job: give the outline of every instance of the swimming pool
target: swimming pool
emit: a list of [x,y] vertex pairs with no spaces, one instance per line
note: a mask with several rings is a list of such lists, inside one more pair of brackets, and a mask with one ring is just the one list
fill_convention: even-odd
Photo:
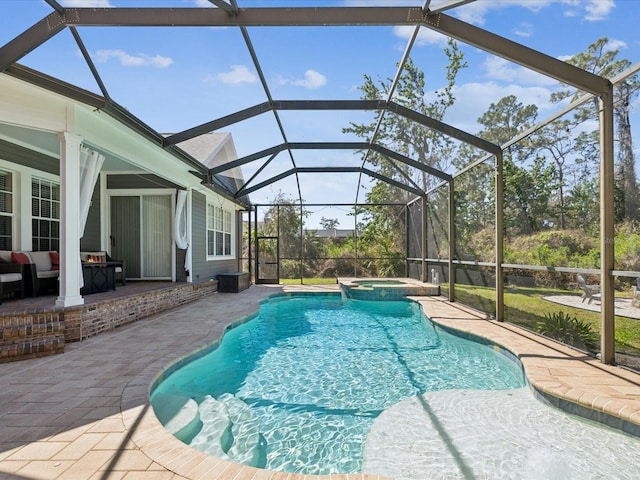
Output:
[[367,435],[376,418],[386,409],[400,401],[427,392],[450,390],[500,390],[521,388],[526,384],[521,367],[497,348],[463,339],[434,326],[422,313],[416,303],[408,301],[377,302],[345,300],[336,295],[276,297],[264,303],[255,318],[228,331],[220,345],[205,356],[186,364],[162,381],[153,392],[151,400],[158,417],[166,424],[174,417],[165,407],[174,401],[188,418],[176,433],[181,440],[205,452],[241,463],[294,473],[321,474],[358,472],[362,470],[363,452]]
[[436,296],[440,295],[440,286],[418,281],[414,279],[378,279],[374,278],[364,279],[352,279],[346,278],[337,280],[342,291],[347,298],[358,300],[377,301],[403,300],[408,296]]

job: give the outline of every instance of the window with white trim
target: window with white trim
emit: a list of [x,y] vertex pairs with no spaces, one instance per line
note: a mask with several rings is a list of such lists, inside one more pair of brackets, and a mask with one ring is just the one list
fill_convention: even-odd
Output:
[[13,248],[12,242],[13,224],[13,176],[11,172],[4,171],[0,171],[0,250],[12,250]]
[[32,179],[32,249],[35,251],[46,251],[59,250],[60,214],[60,184],[34,177]]
[[232,213],[220,207],[211,204],[207,204],[207,256],[228,256],[232,255]]

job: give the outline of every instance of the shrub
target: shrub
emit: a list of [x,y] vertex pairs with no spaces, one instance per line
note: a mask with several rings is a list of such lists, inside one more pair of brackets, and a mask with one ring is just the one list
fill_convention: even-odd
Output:
[[591,325],[561,311],[550,314],[545,314],[545,318],[543,322],[538,322],[536,328],[537,332],[565,343],[584,350],[595,351],[597,347],[599,338],[598,334],[594,332]]

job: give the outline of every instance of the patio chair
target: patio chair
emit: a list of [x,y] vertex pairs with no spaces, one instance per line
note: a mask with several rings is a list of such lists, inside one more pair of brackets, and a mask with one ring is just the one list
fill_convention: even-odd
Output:
[[589,304],[595,299],[600,299],[600,285],[588,285],[586,281],[582,275],[578,273],[577,277],[577,281],[580,288],[582,289],[583,293],[581,297],[582,299],[582,304],[587,298]]
[[633,288],[632,306],[640,308],[640,278],[639,276],[636,280],[636,284]]

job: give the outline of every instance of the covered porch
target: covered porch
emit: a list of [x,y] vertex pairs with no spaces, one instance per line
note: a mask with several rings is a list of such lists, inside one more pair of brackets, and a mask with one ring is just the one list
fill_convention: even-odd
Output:
[[3,302],[0,306],[0,363],[64,352],[66,344],[80,341],[164,311],[186,304],[215,293],[218,281],[212,280],[204,283],[194,283],[161,281],[149,282],[129,282],[124,286],[118,286],[117,289],[85,296],[85,304],[68,307],[55,306],[56,293],[22,299],[11,299]]

